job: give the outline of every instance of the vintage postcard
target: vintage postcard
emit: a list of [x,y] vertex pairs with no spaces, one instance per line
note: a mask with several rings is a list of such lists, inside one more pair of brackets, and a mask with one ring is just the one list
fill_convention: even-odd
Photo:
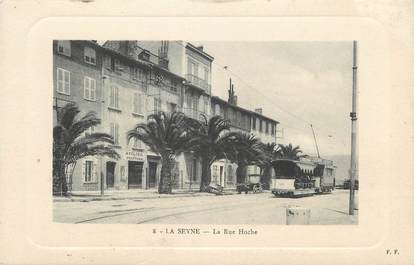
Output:
[[[60,9],[52,2],[19,4],[11,1],[0,7],[19,16],[31,8],[41,10],[41,16],[29,16],[27,22],[16,22],[21,31],[12,33],[2,27],[2,34],[11,38],[0,42],[7,54],[2,65],[3,73],[12,73],[5,86],[22,100],[13,102],[21,109],[12,108],[8,99],[4,105],[5,111],[15,110],[13,124],[21,121],[19,132],[7,136],[18,137],[24,146],[16,155],[29,158],[17,170],[20,178],[7,175],[16,159],[7,147],[2,154],[2,179],[11,184],[2,186],[1,252],[10,254],[0,258],[0,264],[369,264],[413,264],[414,256],[408,251],[413,242],[413,180],[408,171],[412,156],[409,149],[412,133],[407,102],[403,100],[409,80],[401,70],[399,79],[390,65],[404,70],[412,61],[405,62],[402,53],[412,51],[404,22],[412,20],[412,15],[401,11],[397,32],[389,33],[388,26],[371,19],[328,17],[283,17],[261,11],[255,16],[246,9],[257,1],[234,2],[182,3],[182,10],[211,5],[196,16],[172,15],[171,10],[156,18],[156,5],[148,5],[151,15],[142,11],[131,12],[140,2],[126,4],[128,17],[97,17],[92,14],[117,13],[119,7],[110,10],[101,3],[73,1],[61,4],[74,12],[71,17],[49,13],[41,8]],[[390,149],[393,145],[404,149],[402,158]],[[24,36],[24,42],[16,47],[12,42],[16,36]],[[16,59],[11,56],[20,46],[25,49]],[[6,27],[18,19],[7,14]],[[12,72],[20,60],[22,75]],[[278,3],[262,2],[273,9]],[[387,21],[387,16],[379,15],[379,20]],[[349,9],[337,7],[339,13]],[[392,47],[401,49],[394,55]],[[407,126],[402,131],[395,126]],[[21,132],[25,126],[30,132]]]

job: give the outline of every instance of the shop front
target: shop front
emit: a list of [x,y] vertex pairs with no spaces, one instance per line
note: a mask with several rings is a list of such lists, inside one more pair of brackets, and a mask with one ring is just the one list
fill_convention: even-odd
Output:
[[143,151],[140,151],[135,150],[131,151],[127,151],[126,154],[126,159],[128,162],[128,189],[141,189],[145,187],[144,178],[145,180],[144,167],[144,156]]

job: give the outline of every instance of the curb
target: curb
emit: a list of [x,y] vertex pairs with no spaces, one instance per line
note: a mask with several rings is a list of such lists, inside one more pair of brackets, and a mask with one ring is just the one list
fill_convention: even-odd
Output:
[[[85,198],[77,198],[76,196],[72,197],[55,197],[53,198],[53,202],[86,202],[95,201],[128,200],[132,200],[157,199],[170,198],[191,197],[212,196],[221,196],[210,193],[196,193],[194,194],[173,194],[169,195],[147,196],[140,196],[118,197],[100,197],[100,196]],[[222,194],[225,195],[235,195],[232,193],[228,193],[230,194]]]

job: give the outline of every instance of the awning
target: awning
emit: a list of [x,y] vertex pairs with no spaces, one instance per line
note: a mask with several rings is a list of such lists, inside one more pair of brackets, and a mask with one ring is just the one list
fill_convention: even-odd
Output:
[[153,156],[155,155],[147,155],[147,160],[150,161],[157,162],[161,160],[161,157],[159,156],[155,156],[157,155]]
[[312,163],[306,163],[298,161],[296,164],[297,164],[297,165],[302,171],[307,172],[313,172],[314,168],[315,170],[316,164]]

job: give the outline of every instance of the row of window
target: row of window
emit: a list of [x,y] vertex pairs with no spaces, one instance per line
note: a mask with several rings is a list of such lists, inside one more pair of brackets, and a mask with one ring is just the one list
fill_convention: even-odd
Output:
[[[232,124],[239,127],[245,128],[249,128],[250,126],[249,122],[251,118],[247,115],[242,114],[240,111],[237,111],[230,108],[222,110],[221,106],[219,104],[215,104],[214,107],[214,114],[223,116],[227,119],[229,119]],[[252,123],[252,129],[264,133],[275,135],[275,131],[276,127],[274,123],[264,121],[264,120],[257,118],[254,117],[251,119]]]
[[[119,146],[120,142],[119,141],[120,132],[119,127],[119,125],[120,124],[112,122],[114,123],[110,123],[110,128],[109,134],[113,137],[114,143],[114,145]],[[134,139],[131,139],[132,146],[131,144],[130,148],[131,147],[134,149],[142,149],[142,142],[138,140]],[[88,129],[88,130],[84,132],[84,136],[88,136],[96,132],[96,130],[95,126],[93,126]]]
[[[57,92],[68,95],[70,95],[70,83],[71,76],[70,72],[66,70],[61,68],[57,68]],[[96,80],[90,77],[85,76],[84,79],[84,97],[85,99],[95,101],[96,99]]]
[[[63,55],[71,57],[71,42],[68,40],[62,40],[57,42],[57,52]],[[96,65],[96,50],[90,47],[86,46],[84,48],[84,62],[88,63],[89,64]]]
[[[197,97],[193,97],[190,95],[189,94],[186,98],[186,101],[187,109],[199,110],[199,103],[200,99]],[[204,113],[208,113],[209,102],[208,98],[204,98],[203,100],[202,98],[202,107],[201,111]]]
[[276,127],[274,123],[264,121],[264,120],[257,118],[253,118],[252,121],[252,129],[261,132],[273,135],[275,135],[276,132],[275,131]]
[[[111,123],[110,124],[110,134],[113,138],[114,142],[114,145],[119,146],[120,142],[120,135],[124,135],[125,134],[120,134],[120,130],[119,125],[118,123],[113,122]],[[135,139],[131,139],[132,146],[130,146],[134,149],[141,149],[143,148],[143,144],[142,141]]]
[[[84,62],[89,64],[96,65],[96,50],[90,47],[86,46],[84,48]],[[124,67],[123,67],[118,59],[109,56],[105,58],[105,63],[109,68],[110,70],[115,71],[124,71]],[[71,56],[71,41],[57,41],[57,49],[58,53],[67,56]],[[128,67],[130,73],[131,79],[136,80],[141,80],[139,81],[145,80],[145,73],[143,69],[136,67]]]
[[[70,72],[66,70],[61,68],[57,68],[57,92],[67,95],[70,95]],[[97,97],[96,90],[96,80],[90,77],[86,76],[84,78],[84,86],[83,95],[84,99],[92,101],[96,101]],[[135,92],[133,98],[133,113],[143,115],[144,113],[145,96],[141,93]],[[120,109],[119,88],[115,86],[110,87],[109,102],[109,107],[116,109]]]
[[[120,73],[121,72],[129,73],[130,78],[133,80],[143,82],[146,80],[146,71],[138,67],[123,65],[119,59],[112,56],[105,56],[104,60],[104,64],[106,68],[114,72]],[[71,56],[71,41],[57,41],[57,49],[58,53],[67,56]],[[95,49],[86,46],[84,49],[84,62],[94,65],[96,65],[96,53]],[[170,91],[177,93],[179,89],[179,83],[176,79],[171,79],[171,84],[168,85],[163,83],[163,85],[168,87]],[[205,78],[208,78],[208,68],[205,71]],[[63,88],[64,93],[68,93],[68,88]],[[69,75],[71,73],[65,73]],[[68,80],[71,77],[67,77]],[[66,87],[68,84],[66,81]],[[61,85],[64,86],[63,82]]]
[[199,74],[199,63],[196,62],[196,61],[189,59],[188,58],[187,71],[187,72],[190,76],[195,77],[202,80],[208,84],[209,82],[209,71],[208,67],[202,67],[203,69],[202,75],[200,72]]

